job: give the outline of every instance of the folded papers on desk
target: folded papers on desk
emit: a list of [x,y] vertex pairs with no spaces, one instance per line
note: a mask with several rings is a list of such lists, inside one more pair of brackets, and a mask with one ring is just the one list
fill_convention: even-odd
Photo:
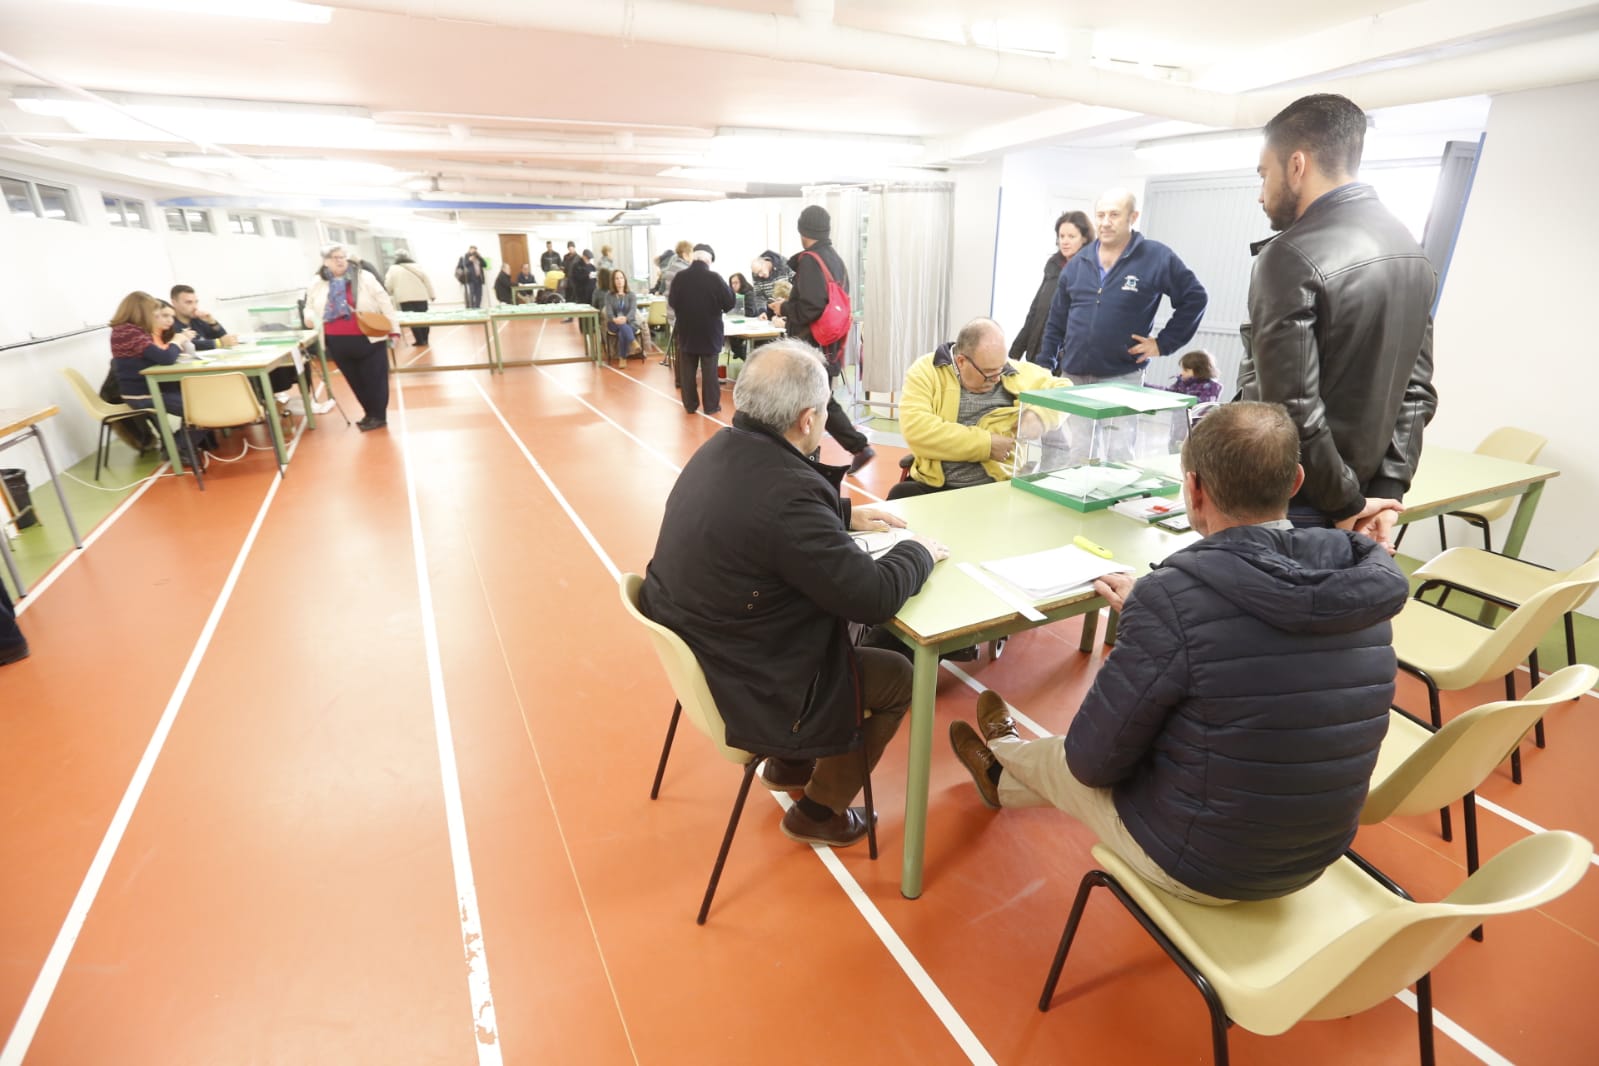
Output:
[[1133,573],[1133,567],[1097,556],[1073,544],[1039,552],[984,562],[982,568],[1003,580],[1036,601],[1060,598],[1069,592],[1089,589],[1094,581],[1110,573]]

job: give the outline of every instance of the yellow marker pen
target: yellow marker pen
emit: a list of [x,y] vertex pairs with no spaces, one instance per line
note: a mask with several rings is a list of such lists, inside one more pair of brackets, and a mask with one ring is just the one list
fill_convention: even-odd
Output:
[[1073,540],[1074,544],[1084,550],[1102,558],[1108,559],[1112,558],[1112,552],[1080,535],[1076,535]]

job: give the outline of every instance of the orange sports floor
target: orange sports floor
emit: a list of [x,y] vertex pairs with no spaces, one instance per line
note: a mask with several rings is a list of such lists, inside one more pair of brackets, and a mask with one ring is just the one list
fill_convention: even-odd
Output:
[[[1092,841],[1055,811],[988,812],[941,738],[987,686],[1049,730],[1064,731],[1098,661],[1078,653],[1075,622],[1019,635],[1000,658],[942,672],[932,777],[926,894],[912,902],[898,894],[905,751],[899,739],[876,775],[883,858],[850,848],[828,863],[778,833],[779,805],[755,790],[706,927],[692,920],[739,776],[694,733],[681,734],[658,802],[646,798],[672,699],[648,644],[618,606],[615,573],[644,569],[674,472],[718,426],[684,411],[654,358],[621,371],[584,364],[397,376],[387,432],[361,434],[331,413],[303,437],[281,482],[266,452],[210,471],[204,494],[188,479],[161,478],[28,598],[22,621],[34,655],[0,671],[0,1030],[10,1034],[0,1064],[579,1064],[1208,1062],[1208,1030],[1200,998],[1110,897],[1097,893],[1050,1013],[1034,1003]],[[1599,1062],[1599,876],[1545,909],[1496,921],[1434,971],[1440,1062]],[[1527,748],[1525,785],[1498,774],[1480,795],[1528,822],[1599,836],[1591,753],[1599,743],[1593,696],[1551,712],[1547,750]],[[1354,1019],[1306,1024],[1270,1040],[1234,1030],[1236,1063],[1414,1063],[1414,1012],[1397,999]],[[1442,896],[1464,877],[1462,844],[1440,841],[1435,818],[1414,818],[1362,831],[1356,847],[1422,899]],[[857,499],[884,493],[898,472],[892,447],[852,487]],[[439,327],[434,346],[468,362],[482,345],[477,329]],[[1485,857],[1528,830],[1484,809]],[[540,355],[580,350],[573,326],[547,330]],[[506,326],[506,358],[526,357],[534,325]],[[1493,685],[1449,697],[1453,710],[1497,697]],[[1401,680],[1400,703],[1425,707],[1419,687]]]

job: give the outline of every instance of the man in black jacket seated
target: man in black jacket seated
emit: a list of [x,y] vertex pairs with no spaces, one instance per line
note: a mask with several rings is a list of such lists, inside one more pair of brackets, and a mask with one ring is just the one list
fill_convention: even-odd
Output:
[[1248,303],[1249,320],[1241,329],[1246,354],[1239,373],[1239,398],[1284,404],[1298,427],[1305,478],[1288,511],[1295,524],[1354,528],[1386,544],[1421,455],[1423,428],[1436,411],[1437,397],[1432,385],[1432,308],[1437,273],[1405,226],[1381,204],[1371,186],[1354,181],[1361,161],[1367,116],[1342,95],[1318,94],[1296,100],[1267,123],[1258,169],[1262,182],[1259,199],[1277,236],[1255,244]]
[[1057,806],[1078,818],[1145,879],[1176,896],[1204,904],[1276,898],[1311,884],[1351,843],[1387,724],[1396,670],[1389,620],[1405,603],[1408,582],[1379,544],[1354,531],[1293,527],[1285,518],[1288,500],[1302,483],[1296,427],[1280,406],[1237,402],[1217,409],[1196,425],[1183,447],[1184,491],[1192,524],[1205,538],[1175,553],[1135,585],[1129,575],[1114,575],[1095,588],[1122,616],[1119,642],[1100,670],[1065,736],[1022,741],[997,693],[983,692],[976,711],[983,738],[959,720],[950,729],[951,743],[988,807]]
[[685,466],[670,495],[639,601],[645,614],[679,634],[694,652],[725,723],[728,745],[768,756],[760,778],[772,790],[805,789],[781,822],[784,834],[806,843],[847,847],[867,832],[863,812],[849,805],[863,786],[861,744],[874,766],[911,701],[911,668],[905,658],[888,651],[851,648],[847,622],[880,623],[892,617],[948,552],[923,536],[904,539],[874,560],[848,533],[905,523],[885,513],[851,506],[839,497],[844,468],[820,465],[810,458],[824,430],[829,389],[819,351],[799,341],[783,340],[765,346],[736,382],[734,423],[709,439]]

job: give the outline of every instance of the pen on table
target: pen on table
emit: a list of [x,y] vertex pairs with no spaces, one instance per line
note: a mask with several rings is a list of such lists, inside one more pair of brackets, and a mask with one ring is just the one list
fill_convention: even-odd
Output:
[[1102,558],[1108,559],[1112,558],[1112,552],[1081,535],[1073,537],[1073,543],[1080,548]]

